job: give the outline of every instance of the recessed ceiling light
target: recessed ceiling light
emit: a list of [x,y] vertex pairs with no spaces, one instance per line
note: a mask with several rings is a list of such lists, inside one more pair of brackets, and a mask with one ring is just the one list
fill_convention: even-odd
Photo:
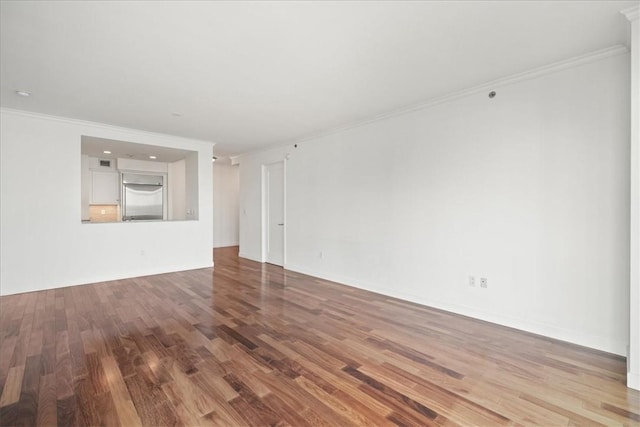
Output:
[[20,96],[24,97],[28,97],[32,94],[30,92],[21,90],[16,90],[15,93]]
[[175,117],[181,117],[183,114],[179,112],[172,112],[171,115]]
[[106,150],[102,152],[105,154],[111,154],[111,151]]
[[149,158],[154,160],[158,157],[152,155],[150,155]]

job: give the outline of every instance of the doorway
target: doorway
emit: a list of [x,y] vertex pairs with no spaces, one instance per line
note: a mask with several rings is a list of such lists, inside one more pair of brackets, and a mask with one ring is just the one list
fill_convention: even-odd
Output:
[[263,209],[264,213],[265,243],[265,262],[284,267],[285,249],[284,245],[285,217],[284,161],[281,161],[264,166],[264,202]]

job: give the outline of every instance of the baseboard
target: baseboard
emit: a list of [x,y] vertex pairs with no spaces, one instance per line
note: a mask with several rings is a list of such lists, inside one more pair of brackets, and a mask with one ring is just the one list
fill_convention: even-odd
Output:
[[213,248],[219,248],[228,247],[239,246],[239,243],[237,242],[226,242],[222,243],[214,244]]
[[355,279],[306,268],[298,265],[287,264],[285,268],[289,270],[369,291],[435,308],[516,329],[583,346],[626,357],[626,342],[620,342],[603,337],[572,330],[569,330],[552,325],[515,318],[470,307],[427,298],[393,289],[382,287],[376,284],[363,282]]
[[214,267],[213,261],[206,263],[200,263],[189,265],[164,266],[161,268],[150,268],[133,271],[121,274],[107,274],[88,277],[81,277],[64,284],[53,284],[31,289],[27,289],[16,291],[11,291],[7,293],[1,292],[0,296],[6,296],[32,292],[62,288],[73,286],[79,286],[111,281],[129,279],[148,276],[186,271]]
[[263,262],[262,260],[258,258],[248,254],[241,252],[240,252],[238,256],[241,258],[243,258],[247,259],[261,263]]

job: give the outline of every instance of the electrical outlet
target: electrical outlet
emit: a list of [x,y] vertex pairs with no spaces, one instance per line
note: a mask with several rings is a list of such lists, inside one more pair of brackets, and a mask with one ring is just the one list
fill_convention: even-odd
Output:
[[106,210],[105,209],[101,209],[101,215],[105,215],[106,214]]
[[487,278],[481,278],[480,281],[480,287],[482,288],[486,288],[488,287],[488,283]]
[[474,287],[476,286],[475,281],[475,277],[473,276],[469,276],[468,281],[468,283],[470,287]]

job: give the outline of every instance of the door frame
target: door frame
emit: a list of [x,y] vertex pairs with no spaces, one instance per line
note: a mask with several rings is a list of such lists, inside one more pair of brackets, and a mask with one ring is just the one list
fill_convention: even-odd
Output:
[[263,263],[267,262],[268,222],[267,224],[268,215],[267,184],[267,167],[282,163],[283,168],[283,218],[284,222],[283,231],[283,268],[286,268],[287,262],[287,188],[286,184],[287,180],[287,159],[286,158],[274,162],[266,163],[261,165],[261,250],[261,262]]

